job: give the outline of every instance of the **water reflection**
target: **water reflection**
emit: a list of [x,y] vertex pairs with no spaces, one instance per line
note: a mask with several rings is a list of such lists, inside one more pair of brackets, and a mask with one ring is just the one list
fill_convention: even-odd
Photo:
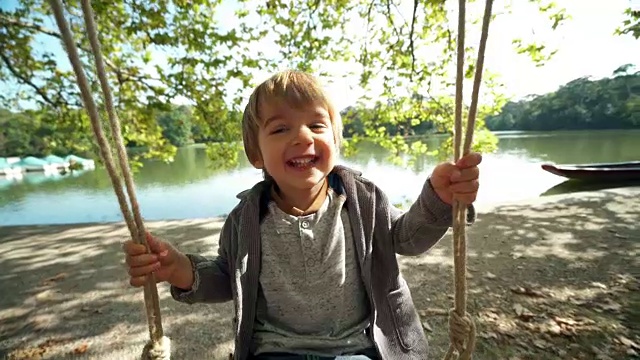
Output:
[[627,161],[637,161],[640,157],[640,145],[638,145],[639,130],[604,130],[602,131],[572,131],[552,133],[535,132],[524,135],[512,134],[500,136],[499,145],[501,152],[525,152],[526,156],[560,164],[591,163]]
[[[485,155],[482,166],[482,183],[478,198],[478,205],[512,201],[568,190],[567,186],[559,186],[565,179],[540,170],[541,162],[572,163],[626,161],[640,160],[640,146],[637,141],[640,131],[615,131],[542,133],[517,133],[499,134],[499,152]],[[262,177],[261,172],[250,166],[242,153],[239,157],[240,163],[235,169],[225,170],[213,167],[203,148],[192,147],[179,150],[173,163],[168,164],[158,161],[147,161],[142,169],[135,174],[136,187],[144,218],[149,220],[211,217],[227,213],[237,204],[236,194],[251,186]],[[47,177],[41,174],[28,174],[21,180],[0,179],[0,225],[120,221],[121,215],[109,178],[104,169],[99,168],[94,170]],[[354,156],[343,158],[340,162],[362,171],[364,176],[374,181],[386,192],[394,204],[413,200],[419,193],[426,178],[438,160],[428,156],[420,156],[411,166],[403,167],[390,164],[385,150],[375,144],[363,142]],[[430,149],[439,148],[442,137],[432,137],[426,140]]]

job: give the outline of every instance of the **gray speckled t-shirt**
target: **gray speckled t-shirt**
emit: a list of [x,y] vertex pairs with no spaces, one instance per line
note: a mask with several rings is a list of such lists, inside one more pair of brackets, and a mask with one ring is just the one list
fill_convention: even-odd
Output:
[[375,346],[365,332],[369,325],[369,305],[366,292],[361,278],[348,215],[344,204],[346,199],[344,195],[337,196],[330,188],[329,194],[319,211],[314,214],[299,216],[290,215],[281,210],[273,200],[269,205],[269,211],[261,226],[262,259],[256,318],[251,353],[278,352],[300,353],[329,356],[355,352]]

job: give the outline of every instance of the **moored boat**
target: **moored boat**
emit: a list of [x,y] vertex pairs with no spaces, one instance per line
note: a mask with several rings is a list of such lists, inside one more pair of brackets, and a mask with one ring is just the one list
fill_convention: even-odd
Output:
[[631,161],[629,162],[603,163],[585,164],[541,164],[542,169],[556,175],[575,180],[588,181],[629,181],[640,180],[640,161]]
[[23,169],[20,166],[10,163],[6,158],[0,157],[0,175],[3,175],[8,178],[17,177],[21,177]]
[[69,165],[68,161],[58,156],[54,155],[48,155],[41,159],[43,160],[59,169],[68,169]]
[[18,166],[23,169],[27,172],[31,172],[38,171],[49,173],[57,170],[56,165],[49,164],[47,161],[32,156],[28,156],[11,165],[14,166]]
[[94,160],[88,159],[83,158],[75,155],[69,155],[63,159],[70,164],[78,164],[82,166],[82,168],[87,169],[93,169],[95,168],[95,164]]
[[17,157],[4,158],[0,157],[0,175],[4,175],[9,176],[14,173],[33,172],[55,173],[62,172],[67,172],[71,170],[77,170],[84,169],[86,170],[95,169],[95,160],[83,158],[73,154],[62,157],[52,154],[44,157],[27,156],[23,158]]

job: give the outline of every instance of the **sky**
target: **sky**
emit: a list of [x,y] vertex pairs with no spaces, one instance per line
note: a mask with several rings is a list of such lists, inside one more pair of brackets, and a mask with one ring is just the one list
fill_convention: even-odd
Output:
[[[548,23],[541,14],[537,14],[524,0],[496,0],[495,12],[500,12],[500,5],[508,1],[513,5],[513,15],[497,17],[490,26],[485,64],[486,68],[499,74],[499,79],[504,85],[506,94],[516,99],[532,94],[540,94],[553,91],[562,85],[574,79],[585,76],[591,76],[595,78],[610,76],[618,66],[632,62],[640,71],[640,40],[636,40],[629,36],[615,36],[614,31],[623,21],[623,12],[634,0],[556,0],[559,6],[567,8],[567,12],[572,18],[555,31],[551,31]],[[337,107],[341,109],[354,103],[363,93],[357,86],[354,79],[340,76],[344,71],[344,66],[337,65],[326,70],[339,75],[330,80],[322,79]],[[541,67],[536,67],[525,55],[516,55],[510,40],[517,36],[526,39],[534,38],[550,47],[558,50],[553,59]],[[229,19],[236,5],[233,1],[223,1],[222,10],[217,17],[221,19]],[[1,0],[0,8],[13,8],[18,0]],[[56,52],[59,60],[68,68],[68,60],[60,47]],[[256,72],[255,83],[267,78],[270,74],[263,72]],[[469,33],[468,44],[477,41],[478,33]],[[14,85],[0,83],[0,87],[7,89]],[[155,58],[162,62],[163,54],[155,54]],[[51,49],[51,41],[40,44]],[[477,1],[481,7],[477,10],[482,10],[483,1]],[[235,24],[227,22],[223,26],[232,26]],[[466,92],[470,92],[470,86],[466,86]],[[49,26],[55,27],[52,21]]]
[[[554,91],[564,84],[574,79],[585,76],[600,78],[610,76],[618,66],[629,63],[636,65],[636,69],[640,71],[640,41],[631,37],[614,35],[615,29],[621,25],[624,18],[623,13],[629,4],[629,0],[556,0],[558,5],[566,8],[572,19],[555,31],[551,31],[548,23],[538,14],[531,15],[531,9],[524,0],[513,0],[514,6],[514,15],[496,18],[490,25],[484,67],[500,74],[499,80],[505,84],[506,93],[516,99],[532,94],[541,94]],[[537,67],[525,56],[516,54],[511,43],[513,37],[531,38],[532,36],[558,50],[554,57],[542,67]],[[353,101],[354,95],[349,89],[348,84],[339,81],[330,87],[339,105],[347,105]],[[465,99],[469,99],[469,94],[465,90]],[[476,1],[483,6],[484,1]],[[470,91],[470,85],[464,89]],[[469,38],[468,43],[474,41]]]
[[[532,24],[525,18],[508,17],[498,21],[490,30],[487,63],[500,72],[509,92],[516,96],[553,91],[563,84],[576,78],[589,75],[598,78],[608,76],[619,66],[628,63],[635,64],[640,71],[640,41],[628,36],[623,37],[614,35],[614,31],[623,21],[623,10],[629,6],[629,0],[591,0],[569,1],[556,1],[561,6],[565,6],[572,19],[555,32],[544,32],[545,25]],[[558,52],[552,60],[543,67],[537,68],[524,58],[509,51],[509,36],[515,31],[522,33],[533,30],[537,33],[542,33],[549,45],[558,49]]]

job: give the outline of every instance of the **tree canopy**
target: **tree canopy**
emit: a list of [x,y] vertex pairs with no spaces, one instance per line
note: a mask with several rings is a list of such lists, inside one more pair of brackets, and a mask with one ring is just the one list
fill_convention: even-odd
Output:
[[599,129],[613,129],[636,128],[640,127],[640,71],[634,71],[633,65],[626,64],[619,67],[613,72],[612,77],[596,80],[592,80],[587,77],[578,78],[560,87],[557,91],[542,95],[532,96],[520,101],[506,103],[499,114],[488,116],[486,120],[487,127],[492,130],[552,130]]
[[[304,69],[326,77],[355,76],[367,95],[354,105],[372,110],[362,119],[362,134],[397,152],[421,153],[428,149],[419,141],[409,146],[405,136],[409,128],[432,126],[443,131],[452,129],[455,56],[455,2],[442,0],[405,2],[384,0],[287,1],[281,0],[258,1],[242,0],[234,6],[213,0],[162,0],[142,1],[120,0],[93,0],[93,6],[118,112],[123,122],[124,137],[128,144],[144,148],[144,156],[171,159],[175,145],[201,140],[211,141],[213,153],[232,160],[237,152],[235,141],[241,140],[238,116],[248,88],[254,86],[263,72],[286,68]],[[0,10],[0,82],[11,85],[0,94],[0,106],[17,112],[25,102],[36,105],[28,113],[31,120],[46,123],[47,133],[42,138],[57,145],[64,143],[70,152],[91,152],[93,144],[86,114],[82,111],[79,93],[67,59],[58,50],[60,36],[51,18],[50,10],[45,0],[18,0],[17,6]],[[67,12],[87,73],[97,95],[98,89],[78,1],[65,1]],[[482,97],[484,101],[479,110],[479,119],[498,111],[506,101],[489,66],[483,78]],[[565,10],[546,0],[529,0],[528,4],[555,29],[570,17]],[[514,50],[541,64],[554,55],[554,49],[513,38]],[[478,33],[484,1],[469,1],[467,34]],[[466,44],[467,82],[472,78],[477,45],[471,38]],[[490,134],[483,135],[484,123],[478,120],[477,146],[491,145]],[[328,73],[326,64],[342,64],[348,71],[343,74]],[[500,16],[510,16],[510,3],[497,2]],[[170,105],[178,102],[188,105],[189,126],[178,120],[187,116],[186,109]],[[348,152],[362,136],[355,136],[345,144]],[[353,119],[347,115],[344,120],[348,125]]]

